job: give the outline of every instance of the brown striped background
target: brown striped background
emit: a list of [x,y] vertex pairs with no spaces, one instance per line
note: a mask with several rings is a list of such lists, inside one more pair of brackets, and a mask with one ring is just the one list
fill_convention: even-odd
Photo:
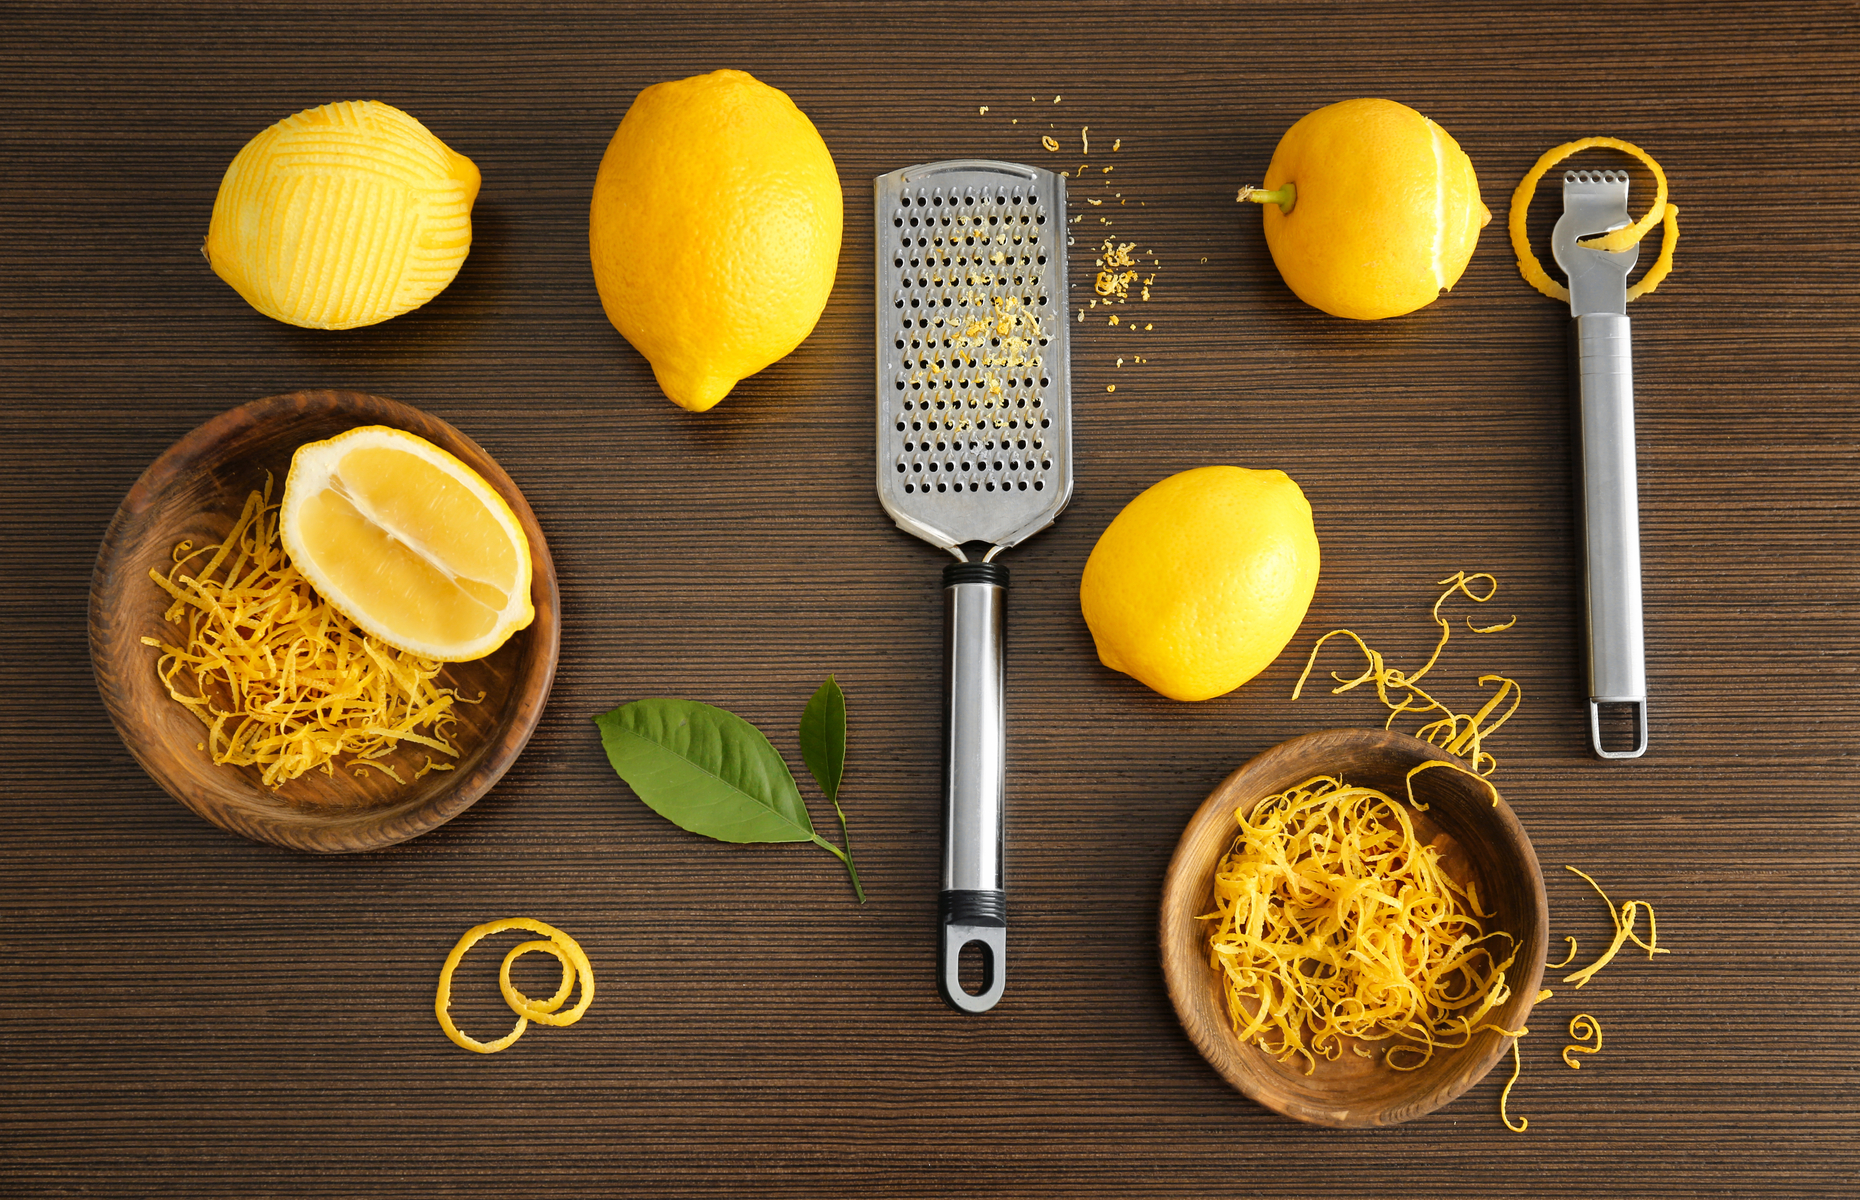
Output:
[[[642,1196],[1845,1195],[1860,1190],[1860,806],[1851,783],[1860,705],[1855,101],[1860,91],[1860,12],[1852,2],[1565,5],[628,5],[61,5],[18,0],[0,11],[0,608],[7,632],[0,676],[0,1192],[10,1196],[638,1195]],[[565,633],[553,701],[523,759],[474,809],[423,839],[370,855],[320,859],[244,841],[196,819],[144,777],[106,719],[87,664],[84,609],[94,556],[110,515],[143,468],[186,430],[246,399],[309,387],[358,387],[446,418],[497,456],[536,508],[560,569]],[[1540,1007],[1512,1103],[1528,1134],[1498,1124],[1499,1070],[1450,1107],[1393,1130],[1345,1134],[1288,1123],[1226,1088],[1179,1030],[1162,988],[1153,931],[1161,876],[1186,817],[1230,768],[1291,734],[1380,719],[1362,696],[1287,698],[1311,637],[1345,623],[1409,666],[1431,646],[1432,581],[1458,569],[1495,571],[1513,632],[1453,643],[1437,678],[1458,698],[1487,670],[1519,678],[1525,707],[1495,741],[1501,786],[1547,866],[1552,935],[1603,945],[1607,914],[1564,862],[1656,907],[1669,958],[1628,957]],[[944,1008],[933,990],[943,555],[891,528],[872,493],[872,176],[915,161],[986,155],[1065,165],[1085,124],[1112,201],[1074,228],[1138,241],[1162,260],[1142,332],[1074,326],[1076,498],[1057,526],[1010,554],[1010,987],[998,1011],[972,1020]],[[586,204],[605,141],[640,87],[729,65],[787,90],[820,128],[841,170],[849,215],[838,283],[815,335],[702,418],[675,409],[603,316],[587,266]],[[1597,132],[1638,142],[1665,164],[1686,231],[1671,281],[1634,307],[1653,750],[1638,764],[1599,764],[1584,748],[1562,312],[1520,282],[1501,229],[1511,187],[1544,148]],[[254,314],[198,254],[221,172],[248,137],[296,109],[368,97],[402,106],[484,171],[471,255],[452,287],[416,313],[347,334],[293,329]],[[1312,614],[1289,654],[1240,692],[1196,706],[1171,703],[1096,665],[1074,592],[1093,539],[1129,497],[1167,473],[1215,461],[1286,469],[1315,505],[1325,564]],[[1495,218],[1456,291],[1412,317],[1364,326],[1308,310],[1280,284],[1238,185],[1259,179],[1280,131],[1312,107],[1359,94],[1398,98],[1442,122],[1470,155]],[[810,847],[728,848],[680,833],[631,797],[606,766],[591,717],[642,695],[703,698],[761,723],[799,768],[793,729],[811,689],[831,671],[846,688],[853,730],[844,796],[872,903],[854,906],[837,863]],[[588,1018],[484,1059],[445,1042],[430,1013],[438,964],[466,926],[508,914],[546,918],[582,940],[602,983]],[[467,1030],[502,1030],[489,954],[458,987]],[[1607,1049],[1573,1073],[1556,1059],[1575,1011],[1600,1018]],[[1096,241],[1079,236],[1070,272],[1085,281]],[[1532,213],[1541,240],[1557,208],[1549,188]]]

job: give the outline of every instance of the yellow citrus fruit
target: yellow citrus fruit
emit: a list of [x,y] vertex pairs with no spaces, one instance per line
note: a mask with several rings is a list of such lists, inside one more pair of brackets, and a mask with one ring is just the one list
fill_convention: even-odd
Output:
[[[1263,184],[1250,198],[1262,200],[1265,234],[1274,262],[1287,285],[1305,302],[1335,316],[1366,320],[1402,315],[1427,305],[1459,280],[1471,257],[1480,229],[1490,220],[1469,158],[1443,128],[1409,107],[1383,99],[1355,99],[1307,113],[1286,132],[1276,148]],[[1290,184],[1289,212],[1282,203],[1263,201]]]
[[843,201],[836,167],[818,131],[787,95],[739,71],[723,71],[648,87],[636,97],[609,144],[599,168],[590,211],[590,248],[596,284],[607,315],[617,329],[649,362],[666,397],[690,411],[708,411],[740,381],[787,355],[809,335],[821,315],[834,280],[843,230]]
[[1319,575],[1319,549],[1310,506],[1297,484],[1282,472],[1221,465],[1188,470],[1153,485],[1129,503],[1099,538],[1086,564],[1080,586],[1081,607],[1102,663],[1173,699],[1197,702],[1229,692],[1255,676],[1279,655],[1304,619]]
[[461,268],[471,245],[470,212],[480,186],[480,171],[470,160],[453,152],[416,119],[391,105],[367,101],[334,103],[300,112],[259,133],[240,151],[226,171],[215,202],[205,248],[212,269],[261,313],[294,325],[323,329],[345,329],[377,323],[421,306],[445,289]]
[[535,618],[531,600],[532,560],[526,535],[508,504],[479,474],[439,447],[404,430],[370,425],[297,448],[288,474],[279,520],[281,539],[294,564],[324,599],[363,630],[392,646],[441,661],[462,661],[487,656]]

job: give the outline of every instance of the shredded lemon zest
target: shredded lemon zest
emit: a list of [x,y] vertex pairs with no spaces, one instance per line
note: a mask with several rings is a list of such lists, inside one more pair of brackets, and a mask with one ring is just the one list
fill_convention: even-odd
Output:
[[1573,962],[1578,952],[1578,946],[1577,939],[1572,936],[1565,936],[1564,940],[1569,944],[1569,951],[1565,959],[1556,963],[1546,963],[1547,967],[1551,969],[1559,969],[1566,966]]
[[1639,242],[1656,222],[1663,224],[1662,243],[1658,256],[1643,278],[1627,290],[1626,299],[1632,301],[1655,290],[1673,269],[1675,248],[1679,237],[1678,208],[1667,201],[1668,185],[1662,168],[1644,149],[1613,137],[1588,137],[1553,148],[1541,156],[1515,189],[1508,219],[1509,235],[1521,274],[1533,287],[1551,299],[1566,302],[1569,298],[1568,288],[1551,278],[1530,247],[1526,227],[1529,205],[1543,176],[1556,164],[1582,150],[1599,147],[1613,148],[1634,156],[1648,167],[1656,180],[1656,197],[1647,212],[1630,225],[1579,243],[1586,247],[1615,253]]
[[1446,768],[1469,777],[1484,785],[1491,795],[1493,807],[1496,808],[1499,802],[1499,796],[1495,787],[1486,777],[1459,765],[1445,760],[1430,759],[1409,770],[1405,776],[1408,804],[1419,811],[1427,811],[1429,806],[1415,798],[1413,787],[1414,777],[1423,771],[1438,767]]
[[1552,997],[1554,994],[1552,990],[1547,988],[1542,988],[1536,996],[1534,1003],[1540,1003],[1545,1000]]
[[[1518,1036],[1484,1019],[1512,995],[1504,979],[1518,951],[1511,933],[1485,930],[1476,886],[1458,883],[1440,867],[1441,848],[1419,844],[1408,809],[1381,792],[1322,775],[1260,802],[1249,816],[1235,813],[1241,831],[1214,873],[1209,955],[1222,980],[1230,1018],[1238,1035],[1286,1061],[1302,1055],[1311,1074],[1319,1057],[1335,1061],[1351,1041],[1392,1042],[1381,1057],[1394,1070],[1413,1070],[1430,1061],[1437,1049],[1458,1049],[1484,1030]],[[1512,945],[1502,961],[1489,945],[1499,938]],[[1410,1063],[1394,1061],[1403,1050],[1416,1057]]]
[[[575,1024],[587,1010],[594,998],[595,984],[590,962],[578,943],[556,927],[530,918],[505,918],[468,929],[447,956],[440,975],[435,1001],[435,1014],[447,1037],[460,1047],[484,1054],[499,1052],[515,1042],[525,1032],[531,1020],[558,1027]],[[481,1042],[460,1031],[449,1015],[452,976],[466,952],[482,938],[512,929],[521,929],[542,934],[549,940],[528,941],[517,946],[504,956],[499,975],[500,991],[518,1018],[511,1032],[491,1042]],[[516,989],[509,978],[513,961],[525,953],[538,951],[550,953],[562,963],[562,980],[555,994],[548,1000],[533,1000]],[[578,981],[581,994],[577,1004],[566,1013],[556,1013]]]
[[[1490,573],[1468,574],[1461,571],[1437,582],[1447,587],[1433,604],[1432,615],[1441,632],[1431,656],[1418,670],[1410,673],[1388,666],[1382,655],[1350,629],[1331,630],[1316,641],[1291,696],[1298,700],[1325,643],[1335,636],[1345,636],[1356,642],[1368,664],[1362,675],[1347,679],[1334,671],[1331,677],[1338,682],[1331,694],[1343,693],[1373,682],[1379,701],[1390,710],[1384,729],[1390,729],[1404,713],[1424,714],[1437,711],[1444,716],[1415,730],[1415,736],[1470,761],[1478,774],[1487,775],[1497,768],[1497,759],[1484,749],[1484,740],[1508,721],[1521,702],[1521,687],[1515,680],[1499,675],[1480,675],[1478,685],[1499,684],[1497,692],[1471,716],[1458,714],[1417,684],[1433,669],[1452,636],[1452,625],[1441,613],[1441,606],[1456,592],[1482,605],[1495,597],[1499,584]],[[1514,627],[1516,616],[1503,624],[1483,627],[1466,624],[1473,633],[1499,632]],[[1484,596],[1472,589],[1479,580],[1491,583]],[[1494,720],[1489,719],[1508,698],[1511,704]]]
[[[1594,1017],[1586,1013],[1579,1013],[1572,1018],[1569,1025],[1569,1035],[1579,1041],[1562,1048],[1562,1060],[1572,1069],[1580,1069],[1582,1063],[1571,1058],[1571,1053],[1596,1054],[1602,1049],[1603,1040],[1601,1028]],[[1584,1044],[1591,1036],[1595,1043],[1592,1047]]]
[[401,775],[380,759],[408,741],[456,758],[459,752],[448,738],[460,693],[435,682],[444,664],[387,646],[364,634],[321,599],[287,558],[278,534],[277,505],[269,501],[274,481],[268,474],[264,490],[251,493],[229,534],[218,544],[197,549],[187,540],[177,546],[167,575],[151,569],[150,578],[173,598],[163,618],[181,631],[175,644],[147,635],[140,641],[161,650],[155,669],[170,696],[196,716],[209,732],[203,746],[216,764],[259,767],[264,785],[273,789],[315,768],[332,775],[334,758],[346,754],[355,773],[364,774],[363,761],[403,783]]
[[[1618,909],[1597,882],[1585,873],[1567,864],[1566,869],[1586,880],[1608,907],[1615,929],[1615,935],[1609,946],[1594,963],[1564,978],[1563,982],[1572,984],[1578,989],[1611,961],[1626,942],[1631,940],[1647,951],[1650,959],[1656,954],[1665,954],[1671,951],[1657,947],[1657,929],[1652,906],[1645,901],[1631,900],[1624,902]],[[1646,909],[1649,925],[1649,940],[1643,941],[1634,931],[1640,909]]]
[[1050,152],[1056,152],[1060,147],[1059,142],[1049,135],[1043,135],[1041,139],[1042,144],[1045,149]]
[[1513,1073],[1501,1093],[1500,1102],[1501,1119],[1508,1129],[1515,1133],[1524,1133],[1528,1127],[1528,1118],[1520,1117],[1514,1126],[1508,1114],[1508,1102],[1510,1094],[1521,1073],[1521,1059],[1517,1039],[1512,1039],[1511,1048],[1514,1065]]

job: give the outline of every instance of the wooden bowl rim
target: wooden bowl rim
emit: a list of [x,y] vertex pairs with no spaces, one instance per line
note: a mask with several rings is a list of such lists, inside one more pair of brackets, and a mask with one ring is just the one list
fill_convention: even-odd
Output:
[[[99,549],[89,593],[89,644],[93,678],[120,738],[150,778],[184,806],[222,829],[262,842],[315,853],[353,853],[381,849],[429,832],[461,813],[498,782],[523,751],[539,723],[553,685],[560,652],[560,598],[556,570],[542,528],[520,488],[484,448],[448,422],[402,402],[350,389],[311,389],[259,398],[226,410],[183,435],[146,468],[113,514]],[[453,773],[417,807],[363,813],[324,820],[222,811],[155,766],[141,749],[141,727],[126,692],[108,685],[102,671],[121,635],[107,610],[112,566],[134,524],[150,511],[160,496],[197,471],[211,469],[220,446],[242,430],[276,421],[299,423],[353,412],[357,425],[380,424],[407,430],[441,446],[476,470],[509,503],[530,541],[533,570],[532,595],[536,618],[512,637],[530,640],[499,724],[490,731],[490,743],[474,765]]]
[[[1362,1128],[1398,1124],[1441,1108],[1480,1081],[1505,1054],[1511,1039],[1487,1032],[1470,1046],[1453,1052],[1456,1068],[1446,1085],[1400,1102],[1348,1110],[1310,1103],[1266,1088],[1267,1076],[1247,1074],[1237,1066],[1246,1056],[1265,1052],[1239,1042],[1222,1010],[1209,1020],[1201,1013],[1211,973],[1201,946],[1205,932],[1198,918],[1216,861],[1189,862],[1189,849],[1213,822],[1231,822],[1235,803],[1226,793],[1243,779],[1271,780],[1318,768],[1294,767],[1316,743],[1332,751],[1351,745],[1374,751],[1398,751],[1414,760],[1441,759],[1471,769],[1462,759],[1420,739],[1392,731],[1348,728],[1318,731],[1294,737],[1265,750],[1223,778],[1188,820],[1166,871],[1158,922],[1159,949],[1167,991],[1182,1027],[1202,1056],[1230,1086],[1272,1111],[1304,1122],[1339,1128]],[[1490,812],[1499,836],[1526,872],[1532,897],[1527,929],[1515,930],[1524,946],[1534,940],[1540,951],[1508,981],[1513,994],[1488,1017],[1510,1028],[1524,1028],[1541,986],[1548,935],[1548,905],[1541,869],[1531,841],[1501,792]],[[1255,804],[1273,791],[1259,790],[1250,801]],[[1297,778],[1278,787],[1296,785]]]

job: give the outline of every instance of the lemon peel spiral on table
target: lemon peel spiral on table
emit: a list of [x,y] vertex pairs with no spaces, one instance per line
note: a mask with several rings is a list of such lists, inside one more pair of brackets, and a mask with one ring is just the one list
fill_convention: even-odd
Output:
[[589,241],[593,272],[604,310],[616,329],[647,359],[665,396],[688,411],[706,412],[740,382],[789,354],[812,332],[824,309],[837,271],[843,228],[843,199],[836,165],[816,128],[786,94],[741,71],[724,70],[651,86],[639,93],[614,134],[600,164],[590,207]]
[[1554,147],[1541,156],[1515,188],[1508,216],[1508,235],[1523,278],[1546,297],[1565,303],[1571,298],[1567,287],[1551,278],[1531,248],[1526,229],[1529,205],[1543,176],[1558,163],[1585,149],[1608,148],[1628,153],[1648,167],[1656,182],[1656,197],[1646,213],[1628,226],[1581,241],[1580,245],[1607,252],[1618,252],[1639,242],[1657,222],[1663,225],[1661,248],[1655,261],[1640,281],[1627,289],[1626,300],[1630,302],[1657,289],[1674,268],[1674,254],[1680,233],[1677,207],[1668,201],[1668,183],[1660,164],[1641,147],[1617,138],[1596,135]]
[[[577,1022],[592,1004],[595,990],[594,976],[586,954],[574,939],[553,925],[529,918],[506,918],[475,926],[464,934],[449,953],[442,968],[435,999],[435,1014],[447,1037],[462,1048],[486,1055],[504,1050],[522,1036],[531,1020],[561,1028]],[[450,1017],[451,984],[454,972],[468,950],[485,937],[517,928],[545,935],[546,939],[523,942],[505,954],[498,977],[501,993],[518,1018],[511,1032],[490,1042],[479,1041],[462,1032]],[[562,962],[561,983],[548,1000],[533,1000],[516,989],[510,979],[511,966],[517,958],[528,952],[547,952]],[[581,994],[575,1006],[567,1012],[557,1012],[578,982]]]
[[216,198],[204,250],[212,269],[260,313],[300,327],[337,330],[376,324],[426,304],[452,283],[469,252],[472,236],[470,214],[482,180],[475,163],[450,149],[415,118],[393,106],[375,101],[346,101],[308,109],[281,120],[250,139],[227,167]]

